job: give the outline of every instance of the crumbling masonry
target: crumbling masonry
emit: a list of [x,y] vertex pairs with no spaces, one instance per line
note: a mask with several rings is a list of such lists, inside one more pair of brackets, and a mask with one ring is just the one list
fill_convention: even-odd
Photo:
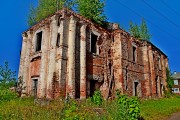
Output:
[[83,99],[93,95],[94,91],[98,89],[100,90],[104,98],[113,97],[117,90],[130,96],[136,96],[145,98],[154,97],[159,97],[163,96],[166,85],[166,69],[168,66],[168,60],[166,55],[159,49],[151,43],[146,41],[136,39],[126,32],[119,28],[117,24],[112,24],[106,29],[103,28],[78,14],[70,10],[63,9],[41,21],[23,33],[23,38],[19,72],[19,76],[23,76],[24,85],[27,88],[23,91],[27,95],[31,95],[40,98],[45,98],[52,99],[60,97],[65,97],[69,94],[70,98],[78,98]]

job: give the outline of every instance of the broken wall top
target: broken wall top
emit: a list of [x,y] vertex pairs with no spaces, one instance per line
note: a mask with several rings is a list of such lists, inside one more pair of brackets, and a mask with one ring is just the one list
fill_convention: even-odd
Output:
[[77,13],[69,9],[65,8],[62,9],[58,11],[52,15],[51,15],[37,23],[24,32],[22,33],[24,34],[29,31],[33,31],[44,26],[48,24],[50,25],[50,24],[53,19],[54,16],[57,21],[59,18],[62,19],[66,17],[70,17],[73,16],[77,18],[79,22],[80,20],[81,22],[89,25],[94,26],[94,28],[98,29],[98,31],[109,33],[109,31],[97,24],[93,22],[89,19],[88,19]]
[[[106,33],[112,36],[113,36],[119,33],[127,38],[130,38],[127,40],[131,40],[131,41],[136,43],[141,46],[148,45],[148,46],[152,46],[152,49],[162,54],[167,58],[167,55],[164,53],[158,48],[153,44],[152,43],[145,40],[142,40],[135,38],[132,36],[126,31],[120,28],[116,29],[115,29],[111,32],[107,29],[104,28],[88,19],[77,13],[69,9],[65,8],[64,8],[51,15],[44,19],[39,22],[31,27],[23,33],[23,36],[27,34],[27,32],[31,32],[40,28],[46,25],[50,25],[50,24],[53,19],[54,16],[56,20],[65,18],[65,17],[69,17],[73,16],[77,18],[77,19],[83,23],[88,25],[95,30],[97,30],[97,31],[102,33]],[[114,24],[113,22],[112,24]]]
[[115,30],[111,33],[114,37],[116,34],[120,34],[125,37],[129,39],[127,40],[131,40],[131,41],[136,43],[137,44],[141,46],[151,46],[153,50],[163,55],[164,55],[165,58],[168,58],[168,56],[157,47],[152,43],[146,40],[138,39],[132,36],[131,34],[124,30],[120,28]]

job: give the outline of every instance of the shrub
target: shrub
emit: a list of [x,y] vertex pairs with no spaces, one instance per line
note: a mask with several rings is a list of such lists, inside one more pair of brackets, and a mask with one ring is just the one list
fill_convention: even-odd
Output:
[[118,104],[120,108],[119,110],[119,114],[120,114],[127,118],[127,119],[134,120],[138,119],[140,116],[140,108],[139,104],[140,105],[139,101],[137,97],[129,97],[125,95],[122,95],[118,94],[118,99],[117,97]]
[[7,101],[9,101],[17,97],[16,93],[13,92],[9,89],[15,85],[16,78],[14,77],[16,76],[15,71],[13,71],[9,68],[8,61],[7,63],[6,61],[4,66],[0,65],[0,102]]
[[107,116],[110,116],[111,119],[116,120],[122,120],[127,119],[127,113],[128,113],[124,107],[120,104],[118,104],[118,99],[111,101],[107,106],[107,111],[109,115]]
[[91,101],[95,104],[99,106],[102,105],[103,100],[101,94],[99,90],[96,90],[94,93],[94,94],[91,99]]
[[130,117],[131,120],[135,120],[139,118],[140,116],[140,108],[139,104],[140,106],[138,98],[134,97],[130,97],[132,98],[129,98],[129,108],[128,109],[129,113],[128,113]]
[[170,98],[172,95],[172,93],[168,90],[169,91],[164,91],[165,95],[166,98]]
[[8,89],[1,89],[0,92],[0,102],[9,101],[13,99],[17,98],[17,94]]
[[78,110],[76,102],[73,100],[71,100],[68,104],[67,102],[63,111],[63,115],[64,119],[62,120],[79,120],[79,115],[77,114],[77,110]]
[[2,113],[0,113],[0,120],[4,119],[3,118]]

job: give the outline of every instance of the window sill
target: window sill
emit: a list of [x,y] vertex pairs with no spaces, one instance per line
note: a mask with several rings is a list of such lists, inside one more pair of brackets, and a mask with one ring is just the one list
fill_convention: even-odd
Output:
[[90,52],[90,53],[93,58],[98,57],[100,57],[100,55],[95,53]]

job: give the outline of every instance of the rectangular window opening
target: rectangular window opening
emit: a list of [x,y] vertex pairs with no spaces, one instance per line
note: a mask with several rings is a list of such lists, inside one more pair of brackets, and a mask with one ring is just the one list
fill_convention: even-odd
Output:
[[136,59],[136,55],[137,51],[136,53],[136,47],[133,46],[133,60],[135,63]]
[[91,51],[92,53],[96,53],[97,51],[97,40],[98,36],[93,34],[91,34]]
[[174,80],[174,85],[178,85],[178,80]]
[[160,57],[158,58],[159,70],[161,70],[161,58]]
[[36,52],[40,51],[41,49],[42,36],[42,31],[36,34]]
[[56,46],[59,47],[60,45],[60,34],[58,34],[57,37]]
[[174,93],[179,93],[179,88],[174,88]]

